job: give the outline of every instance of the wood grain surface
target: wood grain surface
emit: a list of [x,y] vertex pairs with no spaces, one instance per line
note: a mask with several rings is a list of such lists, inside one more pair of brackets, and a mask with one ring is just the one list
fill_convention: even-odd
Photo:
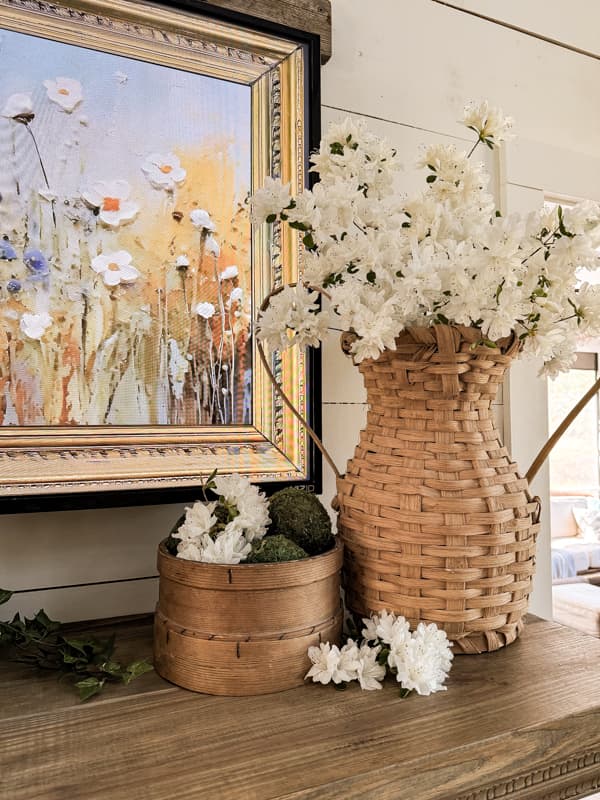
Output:
[[321,60],[322,64],[326,63],[332,55],[331,4],[330,0],[259,0],[196,0],[196,5],[200,11],[203,7],[215,7],[244,14],[273,22],[289,27],[315,34],[320,35]]
[[[496,653],[457,657],[445,693],[401,700],[393,683],[379,692],[362,692],[353,685],[345,693],[313,684],[286,692],[258,697],[222,698],[196,694],[175,688],[151,672],[126,687],[111,687],[97,699],[81,706],[67,684],[17,665],[0,662],[0,797],[4,800],[186,800],[359,800],[555,800],[590,796],[600,785],[600,641],[547,622],[528,625],[519,641]],[[151,622],[121,624],[118,634],[123,658],[151,654]]]

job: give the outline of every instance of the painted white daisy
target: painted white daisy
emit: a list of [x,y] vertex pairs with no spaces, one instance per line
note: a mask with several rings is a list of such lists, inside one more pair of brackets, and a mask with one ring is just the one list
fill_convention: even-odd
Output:
[[21,331],[29,338],[35,340],[40,340],[47,330],[53,323],[53,319],[46,311],[39,314],[24,313],[21,318],[19,323]]
[[212,303],[208,302],[202,302],[197,304],[195,308],[195,313],[205,319],[209,319],[213,317],[216,311],[215,307]]
[[176,188],[176,185],[181,183],[185,180],[186,174],[186,170],[182,168],[178,157],[172,153],[168,153],[165,155],[154,153],[147,157],[141,167],[142,170],[153,187],[171,192]]
[[219,258],[220,254],[220,247],[218,243],[215,238],[210,234],[205,241],[205,253],[212,254],[215,258]]
[[220,281],[231,280],[238,277],[239,271],[237,266],[233,265],[227,267],[221,272],[219,277]]
[[31,96],[25,93],[16,93],[9,96],[2,110],[1,116],[23,122],[30,122],[34,117],[33,106]]
[[58,77],[54,80],[45,80],[43,83],[47,90],[47,94],[49,99],[60,106],[66,113],[71,113],[83,99],[83,95],[81,83],[75,79],[66,77]]
[[192,223],[198,229],[209,232],[215,231],[216,227],[209,214],[206,210],[200,209],[194,209],[189,216]]
[[140,277],[141,273],[131,264],[132,258],[131,254],[124,250],[98,255],[92,259],[91,266],[94,271],[102,276],[104,283],[108,286],[116,286],[123,283],[125,284],[132,283]]
[[131,221],[139,211],[139,205],[129,199],[131,188],[128,182],[124,180],[115,180],[111,181],[100,181],[93,184],[91,190],[82,193],[83,200],[94,209],[99,209],[99,217],[102,222],[111,227],[117,227],[124,223]]

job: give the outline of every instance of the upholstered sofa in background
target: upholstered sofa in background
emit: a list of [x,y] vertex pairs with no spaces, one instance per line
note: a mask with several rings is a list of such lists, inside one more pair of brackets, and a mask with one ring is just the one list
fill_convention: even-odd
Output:
[[585,511],[590,498],[579,496],[554,496],[551,500],[552,568],[553,582],[553,615],[557,622],[600,638],[600,538],[594,539],[590,529],[584,537],[577,525],[573,509]]

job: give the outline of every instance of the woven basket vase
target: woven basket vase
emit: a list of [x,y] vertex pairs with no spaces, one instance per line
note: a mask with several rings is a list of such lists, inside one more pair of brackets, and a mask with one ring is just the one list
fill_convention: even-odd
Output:
[[339,527],[345,546],[344,572],[347,606],[359,616],[387,608],[405,616],[413,624],[430,621],[445,629],[457,652],[476,653],[495,650],[513,642],[521,632],[534,570],[535,541],[539,528],[539,502],[530,498],[526,481],[519,476],[500,440],[490,406],[518,344],[514,339],[500,341],[497,348],[476,345],[482,336],[476,329],[442,325],[405,330],[396,342],[398,348],[359,365],[365,383],[369,408],[367,423],[345,475],[338,481]]

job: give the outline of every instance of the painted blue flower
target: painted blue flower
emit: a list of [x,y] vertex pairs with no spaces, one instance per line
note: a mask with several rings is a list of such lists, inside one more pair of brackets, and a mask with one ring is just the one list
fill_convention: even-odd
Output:
[[6,287],[8,291],[13,294],[20,292],[22,288],[22,283],[18,280],[13,278],[7,282]]
[[0,260],[4,260],[11,261],[17,259],[17,254],[14,248],[9,241],[8,237],[4,236],[0,241]]
[[31,277],[34,279],[42,278],[49,275],[49,268],[48,261],[44,254],[39,250],[35,249],[27,249],[23,256],[23,260],[30,272],[32,273]]

